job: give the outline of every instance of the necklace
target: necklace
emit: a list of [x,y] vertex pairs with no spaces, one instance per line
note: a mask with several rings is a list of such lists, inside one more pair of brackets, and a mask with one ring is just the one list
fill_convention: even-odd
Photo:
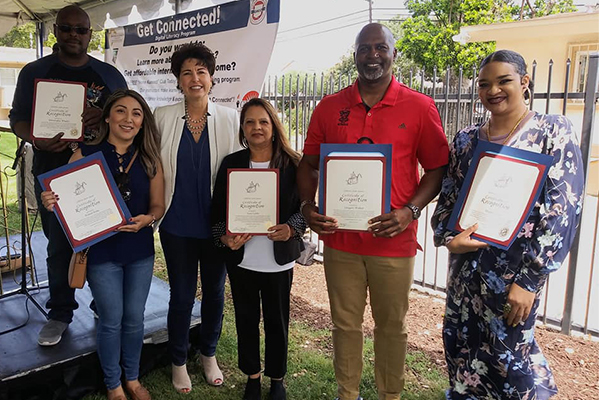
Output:
[[208,115],[208,111],[207,110],[200,119],[196,120],[191,118],[188,111],[187,101],[185,104],[185,119],[189,129],[193,135],[200,135],[203,131],[206,124],[206,120]]
[[[525,111],[518,120],[502,143],[502,145],[505,145],[511,137],[525,117],[529,112],[528,108]],[[488,141],[491,142],[490,136],[491,126],[491,118],[488,122],[488,128],[486,131],[486,136]]]

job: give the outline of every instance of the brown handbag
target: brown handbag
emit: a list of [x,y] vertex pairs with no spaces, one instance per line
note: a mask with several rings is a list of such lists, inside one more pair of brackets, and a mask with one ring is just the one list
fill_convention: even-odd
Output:
[[68,277],[69,286],[72,288],[77,288],[81,289],[84,285],[86,280],[87,256],[89,248],[79,252],[74,252],[71,258],[69,266]]

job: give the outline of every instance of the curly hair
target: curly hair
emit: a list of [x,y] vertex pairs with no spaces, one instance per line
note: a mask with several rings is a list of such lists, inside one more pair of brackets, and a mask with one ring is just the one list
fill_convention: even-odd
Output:
[[175,77],[178,79],[180,75],[182,66],[185,61],[189,59],[196,59],[200,61],[200,63],[206,67],[211,77],[214,75],[216,66],[216,60],[213,52],[208,47],[201,43],[188,43],[183,45],[172,54],[171,61],[171,70]]

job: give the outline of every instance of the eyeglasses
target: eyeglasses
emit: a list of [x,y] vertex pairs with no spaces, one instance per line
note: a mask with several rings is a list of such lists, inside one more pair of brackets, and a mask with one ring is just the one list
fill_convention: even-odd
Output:
[[91,31],[91,28],[75,26],[65,25],[61,25],[55,24],[55,25],[61,32],[66,33],[70,33],[74,30],[77,34],[82,35],[84,35]]
[[129,201],[131,197],[131,191],[129,187],[129,177],[128,173],[124,172],[117,172],[115,176],[114,176],[117,187],[122,196],[124,201]]

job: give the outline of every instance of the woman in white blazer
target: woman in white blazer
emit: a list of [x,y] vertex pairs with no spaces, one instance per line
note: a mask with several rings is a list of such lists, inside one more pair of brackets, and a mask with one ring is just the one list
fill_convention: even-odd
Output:
[[219,166],[225,156],[240,149],[236,136],[239,129],[239,118],[236,110],[211,103],[208,96],[212,88],[216,62],[213,52],[202,44],[185,44],[172,54],[171,69],[184,96],[184,101],[177,104],[156,108],[155,117],[161,137],[161,154],[164,167],[166,215],[159,221],[160,239],[164,251],[170,286],[170,296],[168,316],[169,351],[172,363],[172,382],[177,392],[188,393],[193,388],[186,367],[191,314],[197,287],[199,268],[202,289],[201,320],[199,343],[200,355],[207,383],[214,386],[222,385],[223,377],[216,360],[215,354],[222,323],[226,270],[224,262],[211,240],[210,205],[213,188]]

